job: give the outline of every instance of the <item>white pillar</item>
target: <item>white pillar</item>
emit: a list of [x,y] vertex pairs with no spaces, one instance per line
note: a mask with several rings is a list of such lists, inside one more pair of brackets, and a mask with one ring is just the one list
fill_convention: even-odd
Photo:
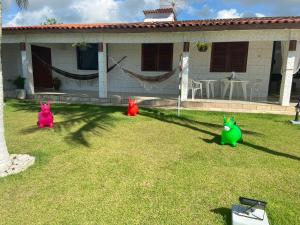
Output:
[[188,95],[189,89],[188,85],[189,81],[189,42],[184,42],[183,50],[182,63],[182,71],[181,88],[181,101],[184,101],[188,99]]
[[21,76],[25,78],[25,88],[26,92],[30,95],[33,95],[34,93],[34,82],[33,77],[32,60],[31,49],[31,45],[27,43],[20,43],[21,58],[22,72]]
[[295,41],[291,41],[290,43],[288,55],[287,59],[286,68],[284,73],[282,76],[281,86],[280,93],[280,104],[284,106],[289,106],[290,102],[291,93],[292,87],[292,83],[293,79],[294,69],[296,62],[296,56],[297,51],[300,51],[300,48],[296,49],[297,43],[295,45]]
[[108,93],[107,84],[107,48],[106,43],[99,43],[98,46],[98,64],[99,82],[99,97],[102,98],[107,98]]

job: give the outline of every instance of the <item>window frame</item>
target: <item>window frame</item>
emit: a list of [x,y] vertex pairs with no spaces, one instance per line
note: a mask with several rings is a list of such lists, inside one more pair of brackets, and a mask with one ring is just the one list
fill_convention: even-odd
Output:
[[[212,43],[211,57],[210,68],[210,72],[233,72],[246,73],[247,71],[248,58],[249,46],[249,42],[243,41],[245,42],[218,42]],[[225,59],[225,65],[224,69],[219,69],[215,67],[216,63],[214,62],[216,61],[215,54],[216,48],[218,44],[221,45],[226,46],[225,55],[223,56]],[[240,44],[240,45],[245,49],[239,50],[243,52],[243,57],[240,57],[234,58],[233,53],[235,52],[232,50],[237,50],[232,46]],[[237,61],[238,60],[242,60],[243,62],[240,61],[242,66],[241,65],[239,69],[233,69],[233,62]]]
[[[173,66],[173,62],[174,44],[172,43],[143,43],[141,49],[141,71],[149,72],[152,71],[156,72],[163,71],[172,71]],[[146,55],[145,50],[146,52],[146,47],[151,47],[151,45],[154,49],[154,64],[152,67],[150,66],[145,64],[146,59]],[[170,48],[170,52],[167,52],[168,55],[170,55],[169,61],[167,66],[164,68],[161,60],[163,52],[160,50],[163,45],[165,46],[163,47],[169,46]],[[150,69],[146,68],[148,67],[151,67]]]

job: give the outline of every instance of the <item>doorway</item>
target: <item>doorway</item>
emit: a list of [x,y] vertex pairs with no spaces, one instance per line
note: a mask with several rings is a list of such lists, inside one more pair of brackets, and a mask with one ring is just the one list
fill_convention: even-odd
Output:
[[34,87],[36,90],[40,90],[51,89],[53,88],[52,73],[52,72],[48,65],[52,65],[51,56],[51,48],[36,46],[33,45],[31,48],[32,52],[32,63],[33,69]]
[[269,97],[272,98],[279,98],[280,93],[281,81],[282,77],[281,73],[282,63],[281,44],[281,42],[279,41],[274,41],[273,47],[272,62],[271,67],[271,71],[269,85]]
[[[269,99],[275,100],[279,99],[281,84],[282,77],[281,73],[282,63],[282,53],[281,42],[279,41],[275,41],[273,46],[273,50],[272,61],[270,78],[269,89]],[[297,101],[300,97],[300,71],[298,71],[293,77],[291,95],[291,101]]]

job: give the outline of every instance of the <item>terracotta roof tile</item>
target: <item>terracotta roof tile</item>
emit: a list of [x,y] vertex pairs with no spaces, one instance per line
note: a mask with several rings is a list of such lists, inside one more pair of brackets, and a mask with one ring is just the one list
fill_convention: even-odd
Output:
[[3,27],[3,32],[13,31],[17,31],[54,30],[52,31],[58,30],[62,31],[67,30],[95,30],[100,32],[105,31],[111,32],[121,30],[122,32],[126,31],[131,32],[160,31],[159,30],[175,31],[188,30],[192,31],[197,30],[215,30],[238,29],[267,29],[278,28],[282,29],[287,28],[292,25],[294,29],[300,29],[300,16],[296,17],[275,17],[253,18],[222,19],[197,20],[185,21],[157,22],[149,22],[127,23],[106,23],[84,24],[68,24],[29,26]]

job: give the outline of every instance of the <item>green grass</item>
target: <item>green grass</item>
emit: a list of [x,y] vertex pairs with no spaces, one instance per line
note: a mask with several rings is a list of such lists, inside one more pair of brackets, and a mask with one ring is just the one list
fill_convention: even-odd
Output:
[[52,105],[56,122],[55,129],[37,129],[36,124],[39,105],[29,102],[10,101],[6,102],[5,113],[6,138],[10,153],[28,153],[37,157],[33,167],[20,174],[0,179],[0,223],[5,225],[34,224],[70,224],[74,225],[99,224],[193,224],[215,225],[230,224],[230,206],[238,201],[238,197],[243,196],[265,200],[269,203],[267,210],[271,224],[290,225],[300,224],[300,127],[291,125],[288,121],[292,117],[275,115],[245,114],[236,114],[236,120],[244,132],[244,143],[235,148],[218,145],[223,119],[223,113],[209,112],[184,111],[182,118],[178,119],[175,111],[142,109],[139,117],[131,118],[124,115],[125,108],[59,104]]

